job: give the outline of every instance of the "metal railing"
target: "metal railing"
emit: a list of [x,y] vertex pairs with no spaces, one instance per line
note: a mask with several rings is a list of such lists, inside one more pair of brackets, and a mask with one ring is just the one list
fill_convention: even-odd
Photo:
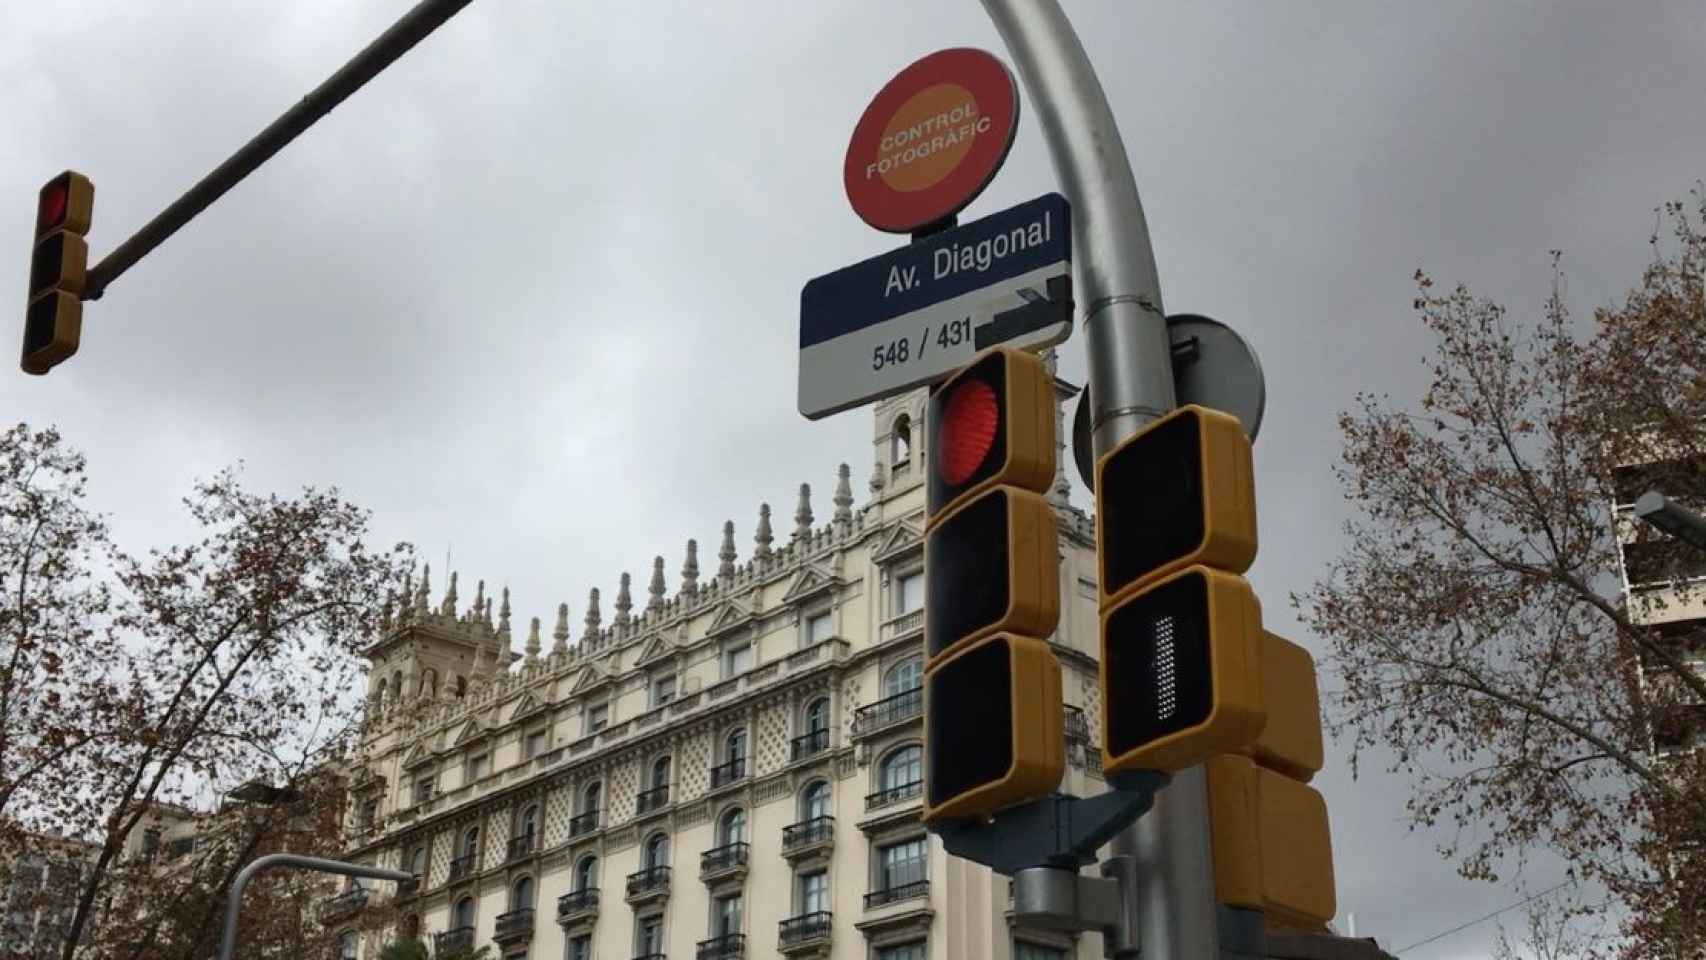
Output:
[[353,886],[320,903],[319,914],[323,920],[327,920],[344,917],[361,909],[367,902],[370,893],[365,887]]
[[448,882],[454,882],[469,876],[475,872],[477,856],[473,852],[454,858],[449,862],[448,877]]
[[636,814],[643,814],[660,809],[668,803],[669,797],[670,785],[666,783],[640,792],[636,796]]
[[599,888],[593,887],[567,893],[559,897],[557,903],[557,914],[559,918],[576,915],[597,909],[599,905]]
[[451,952],[471,949],[473,945],[475,930],[471,925],[447,930],[433,935],[434,955],[443,955]]
[[1086,718],[1082,708],[1068,705],[1063,708],[1065,739],[1069,742],[1076,741],[1088,743],[1090,739],[1090,734]]
[[627,896],[633,897],[668,888],[670,879],[670,866],[655,866],[628,874],[626,881]]
[[860,735],[922,715],[923,688],[914,688],[861,707],[855,711],[852,729],[854,735]]
[[833,816],[821,816],[784,827],[782,839],[784,852],[797,848],[827,841],[833,838],[834,820]]
[[923,781],[917,780],[872,793],[866,796],[866,810],[874,810],[900,803],[921,796]]
[[509,839],[507,849],[507,860],[512,861],[527,856],[535,850],[536,834],[529,833]]
[[599,824],[600,810],[594,809],[572,817],[569,822],[569,836],[574,837],[589,833],[598,828]]
[[711,874],[747,865],[749,857],[749,845],[744,842],[734,842],[705,851],[701,858],[701,874]]
[[822,910],[781,920],[779,926],[779,945],[784,947],[795,944],[827,938],[831,935],[833,914]]
[[736,757],[726,762],[712,767],[710,771],[712,789],[737,781],[746,776],[746,757]]
[[871,909],[891,903],[903,900],[927,896],[929,891],[929,880],[919,880],[870,892],[864,895],[864,905],[866,909]]
[[794,738],[790,742],[790,759],[796,761],[822,752],[829,747],[829,729],[819,729],[810,731]]
[[514,910],[498,915],[495,920],[494,938],[499,940],[531,934],[534,928],[535,916],[535,908],[527,907]]
[[745,935],[737,933],[732,933],[702,941],[697,944],[696,956],[697,960],[723,960],[723,958],[736,958],[744,956]]

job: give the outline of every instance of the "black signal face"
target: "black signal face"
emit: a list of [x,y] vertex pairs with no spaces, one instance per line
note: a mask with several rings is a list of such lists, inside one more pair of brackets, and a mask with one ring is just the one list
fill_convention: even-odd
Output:
[[926,658],[938,656],[956,642],[1002,619],[1011,604],[1008,547],[1009,495],[998,487],[966,504],[926,536],[925,567],[927,605],[925,634]]
[[35,354],[49,346],[54,341],[57,310],[56,297],[48,296],[33,302],[28,308],[24,335],[23,352],[26,356]]
[[927,485],[927,514],[933,517],[957,495],[996,474],[1008,460],[1005,421],[1008,401],[1004,357],[995,352],[972,365],[931,397],[926,418],[931,445],[929,451],[932,464]]
[[1207,581],[1194,572],[1135,597],[1109,615],[1105,626],[1103,669],[1108,680],[1109,701],[1106,705],[1107,751],[1113,757],[1206,722],[1213,707],[1213,685],[1210,658]]
[[926,675],[928,711],[926,719],[931,765],[927,778],[927,805],[938,806],[972,789],[1002,779],[1013,766],[1011,648],[1006,638],[996,638],[950,660]]
[[1136,441],[1104,464],[1096,499],[1102,515],[1103,534],[1099,549],[1103,590],[1110,595],[1160,566],[1193,552],[1205,539],[1200,425],[1196,417],[1180,416],[1158,425],[1140,441]]

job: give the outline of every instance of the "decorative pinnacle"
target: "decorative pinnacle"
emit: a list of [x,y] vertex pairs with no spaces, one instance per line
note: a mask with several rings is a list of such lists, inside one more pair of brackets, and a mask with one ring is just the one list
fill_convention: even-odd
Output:
[[756,546],[754,553],[755,559],[769,559],[773,552],[771,546],[773,539],[770,517],[770,506],[763,502],[760,506],[757,530],[754,538]]
[[539,617],[531,617],[529,631],[524,649],[527,663],[531,664],[537,662],[539,652],[541,648],[540,630],[541,624]]
[[510,621],[511,613],[509,588],[507,586],[502,589],[501,602],[499,609],[498,632],[505,639],[506,647],[510,634]]
[[393,623],[394,596],[392,591],[387,590],[381,611],[380,625],[382,629],[388,630],[392,627]]
[[477,582],[477,588],[470,619],[476,622],[486,619],[486,602],[483,578]]
[[651,577],[648,590],[649,596],[647,607],[648,611],[663,607],[666,587],[664,573],[664,559],[661,555],[654,558]]
[[838,478],[833,500],[835,507],[833,519],[839,523],[850,523],[852,519],[851,507],[853,502],[853,498],[850,481],[850,466],[846,463],[840,463],[838,470]]
[[629,573],[623,571],[619,578],[619,588],[615,603],[615,610],[614,625],[625,627],[631,623],[631,610],[633,606],[631,596],[631,578]]
[[696,592],[699,572],[697,557],[697,540],[689,538],[686,544],[686,556],[681,569],[682,577],[681,587],[679,592],[683,594],[691,594]]
[[796,525],[793,536],[796,540],[810,535],[812,529],[813,515],[810,503],[811,490],[809,483],[802,483],[800,487],[798,504],[794,518]]
[[734,525],[732,520],[727,520],[723,526],[723,536],[719,554],[720,561],[718,574],[719,578],[726,581],[732,579],[735,574],[735,562],[737,555],[734,540]]
[[869,488],[873,496],[877,495],[884,488],[885,484],[881,457],[874,459],[872,473],[868,483]]
[[423,575],[416,589],[416,594],[414,600],[417,613],[424,615],[430,611],[429,604],[429,594],[430,564],[425,564],[423,568]]
[[565,603],[559,603],[555,628],[553,633],[554,641],[552,651],[553,655],[566,652],[569,635],[568,619],[569,615],[569,606]]
[[441,615],[453,620],[456,615],[458,573],[452,570],[446,594],[440,608]]
[[583,642],[597,635],[601,624],[601,614],[599,605],[600,593],[599,589],[595,587],[590,590],[587,605],[587,611],[584,617]]

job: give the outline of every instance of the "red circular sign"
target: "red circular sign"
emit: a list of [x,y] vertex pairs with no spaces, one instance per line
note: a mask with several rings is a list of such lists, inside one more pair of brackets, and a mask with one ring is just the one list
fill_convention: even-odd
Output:
[[984,189],[1006,158],[1017,130],[1019,100],[1015,80],[1000,60],[983,50],[955,47],[930,54],[902,70],[879,91],[856,126],[846,154],[844,177],[846,192],[856,213],[873,228],[896,233],[910,232],[958,213]]

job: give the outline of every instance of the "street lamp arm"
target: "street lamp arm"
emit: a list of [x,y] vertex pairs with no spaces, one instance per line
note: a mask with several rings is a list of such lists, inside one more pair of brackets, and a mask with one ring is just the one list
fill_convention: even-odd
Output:
[[1706,519],[1674,502],[1655,490],[1649,490],[1639,497],[1634,506],[1634,515],[1674,538],[1706,552]]
[[230,960],[235,941],[238,913],[243,893],[250,880],[263,870],[278,867],[296,868],[355,877],[400,881],[411,879],[411,873],[322,858],[280,853],[266,855],[256,859],[241,869],[234,880],[227,901],[218,960]]

